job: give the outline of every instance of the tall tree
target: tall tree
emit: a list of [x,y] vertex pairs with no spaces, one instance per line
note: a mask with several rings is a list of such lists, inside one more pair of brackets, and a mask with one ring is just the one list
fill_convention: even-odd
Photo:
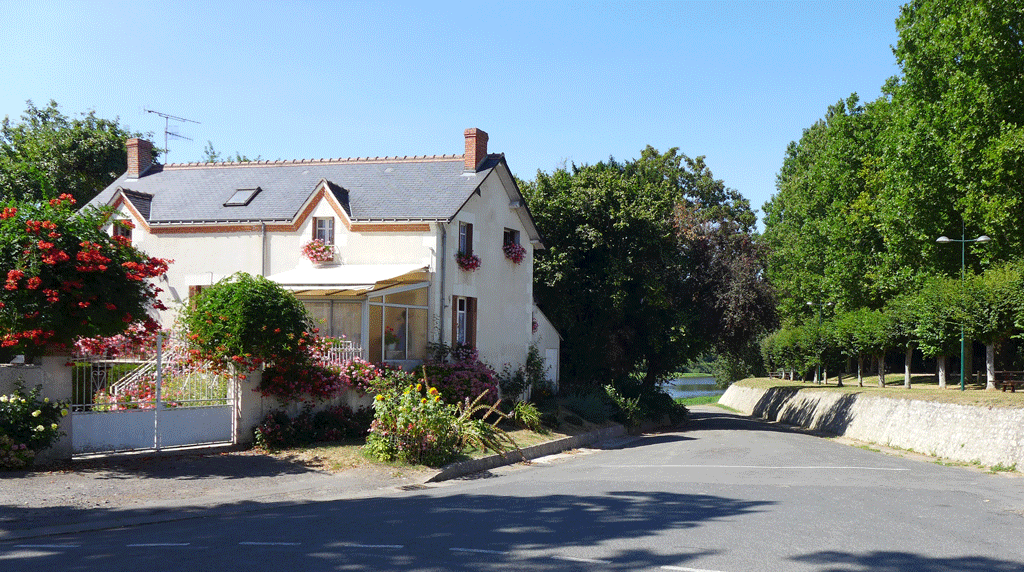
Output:
[[126,139],[145,135],[133,132],[120,125],[118,119],[110,120],[97,117],[92,110],[73,119],[64,115],[56,102],[51,100],[45,108],[38,108],[30,100],[20,122],[13,122],[6,116],[0,126],[0,198],[21,200],[49,199],[47,188],[53,188],[54,192],[70,194],[80,204],[85,204],[127,169]]
[[[640,371],[649,385],[656,382],[711,345],[708,332],[719,333],[718,324],[712,325],[703,318],[751,308],[748,304],[727,301],[716,307],[714,294],[724,290],[707,269],[719,264],[697,256],[700,244],[726,249],[731,241],[712,238],[717,234],[750,234],[756,219],[746,200],[713,177],[701,158],[692,159],[672,149],[663,154],[648,146],[637,160],[621,163],[616,160],[547,173],[539,172],[536,181],[520,185],[549,248],[538,253],[535,262],[535,292],[539,304],[563,334],[563,370],[567,378],[579,383],[604,383]],[[741,271],[720,273],[726,281]]]

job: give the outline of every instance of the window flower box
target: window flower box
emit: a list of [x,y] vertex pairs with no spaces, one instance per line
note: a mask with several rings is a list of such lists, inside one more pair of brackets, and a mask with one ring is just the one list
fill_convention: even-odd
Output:
[[334,261],[334,250],[332,245],[326,245],[322,239],[313,239],[302,246],[302,254],[315,264],[320,264]]
[[525,257],[526,248],[516,243],[510,242],[503,245],[502,249],[506,258],[515,264],[521,264]]
[[457,264],[462,270],[470,272],[474,271],[481,266],[481,260],[478,255],[468,254],[460,250],[455,256]]

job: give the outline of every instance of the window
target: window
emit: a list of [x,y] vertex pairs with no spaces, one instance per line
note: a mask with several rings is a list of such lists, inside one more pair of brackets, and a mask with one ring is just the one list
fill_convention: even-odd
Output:
[[124,237],[130,241],[132,238],[132,229],[126,224],[115,221],[112,226],[112,235],[115,237]]
[[313,231],[313,239],[318,239],[324,242],[324,244],[330,245],[334,244],[334,217],[326,217],[320,218],[318,217],[314,218]]
[[205,287],[204,285],[190,285],[188,288],[189,303],[194,306],[197,297]]
[[473,225],[469,223],[460,222],[459,229],[459,252],[468,255],[473,254]]
[[240,189],[236,190],[230,198],[224,204],[224,206],[245,206],[249,204],[256,195],[260,192],[261,188],[257,187],[256,188]]
[[504,230],[503,245],[504,246],[511,244],[520,245],[520,232],[517,230],[507,228]]
[[413,287],[381,296],[370,296],[369,307],[368,357],[371,362],[378,363],[382,362],[427,359],[428,316],[428,289],[424,287]]
[[453,331],[452,336],[453,344],[466,345],[472,347],[476,347],[476,320],[477,302],[476,298],[455,296],[453,299]]

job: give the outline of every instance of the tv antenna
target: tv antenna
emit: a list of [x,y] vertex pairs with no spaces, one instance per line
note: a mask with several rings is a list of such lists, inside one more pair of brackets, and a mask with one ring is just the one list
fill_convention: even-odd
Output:
[[155,114],[165,119],[165,128],[164,132],[165,138],[165,144],[164,148],[165,158],[169,155],[168,136],[180,139],[192,141],[194,140],[174,132],[169,131],[169,121],[172,120],[200,124],[200,122],[185,118],[179,117],[165,113],[144,108],[145,112]]

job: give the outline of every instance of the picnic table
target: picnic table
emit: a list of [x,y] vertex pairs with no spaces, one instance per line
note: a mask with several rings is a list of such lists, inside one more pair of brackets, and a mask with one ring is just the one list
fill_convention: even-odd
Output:
[[1017,386],[1024,386],[1024,371],[995,371],[994,385],[998,388],[1005,392],[1008,386],[1013,394]]

